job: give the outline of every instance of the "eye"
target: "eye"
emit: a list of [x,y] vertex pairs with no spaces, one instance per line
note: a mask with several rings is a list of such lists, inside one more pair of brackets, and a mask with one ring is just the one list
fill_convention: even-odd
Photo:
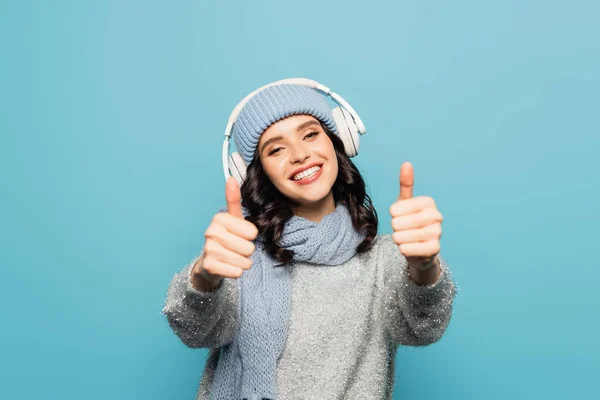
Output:
[[310,138],[316,137],[319,133],[320,132],[315,131],[310,133],[305,136],[305,139]]
[[270,150],[268,153],[268,155],[272,155],[277,153],[281,150],[280,146],[279,148],[275,148]]

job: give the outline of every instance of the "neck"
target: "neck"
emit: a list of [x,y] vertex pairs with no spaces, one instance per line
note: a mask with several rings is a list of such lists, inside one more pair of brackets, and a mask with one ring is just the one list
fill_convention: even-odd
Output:
[[315,222],[319,222],[327,215],[335,211],[335,202],[333,192],[330,191],[328,195],[324,198],[318,201],[306,204],[297,205],[294,209],[294,214],[305,218],[310,221]]

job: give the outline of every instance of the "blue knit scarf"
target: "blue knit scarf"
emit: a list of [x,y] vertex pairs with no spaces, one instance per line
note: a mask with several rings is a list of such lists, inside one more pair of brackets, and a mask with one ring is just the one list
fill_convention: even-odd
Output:
[[[239,285],[241,322],[240,329],[232,343],[222,347],[212,386],[211,399],[218,400],[246,399],[248,400],[277,399],[276,386],[276,366],[285,344],[288,326],[290,307],[290,276],[288,268],[275,266],[279,263],[266,253],[263,242],[260,235],[256,241],[256,249],[252,257],[253,264],[251,269],[247,270],[238,281]],[[326,266],[339,265],[353,257],[357,247],[365,238],[365,234],[355,230],[347,208],[339,203],[334,212],[326,215],[318,224],[298,216],[294,216],[286,222],[280,242],[280,247],[294,251],[294,260]],[[248,210],[243,210],[246,216]]]

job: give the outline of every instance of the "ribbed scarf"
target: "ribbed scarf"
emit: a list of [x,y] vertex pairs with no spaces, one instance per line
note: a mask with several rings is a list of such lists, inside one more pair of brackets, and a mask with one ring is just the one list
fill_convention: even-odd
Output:
[[[246,399],[248,400],[277,399],[276,384],[276,371],[277,361],[281,355],[286,341],[290,309],[290,276],[288,268],[275,266],[280,263],[266,253],[260,235],[255,242],[256,249],[252,256],[253,266],[238,279],[241,310],[240,329],[232,343],[222,347],[212,386],[211,399],[218,400]],[[280,244],[282,248],[294,250],[294,261],[307,262],[321,266],[329,266],[342,264],[354,256],[357,247],[365,238],[365,234],[355,230],[348,210],[344,205],[338,204],[334,212],[326,215],[318,224],[296,215],[286,222]]]

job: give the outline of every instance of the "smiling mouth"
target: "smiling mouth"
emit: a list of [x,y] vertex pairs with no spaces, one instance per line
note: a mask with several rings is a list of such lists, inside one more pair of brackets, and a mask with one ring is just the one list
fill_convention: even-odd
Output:
[[321,170],[322,166],[323,165],[316,165],[296,174],[290,178],[292,181],[296,181],[296,182],[305,180],[309,180],[317,175],[317,173]]
[[300,172],[289,178],[291,181],[299,185],[306,185],[311,184],[319,179],[322,174],[323,170],[323,164],[315,165]]

